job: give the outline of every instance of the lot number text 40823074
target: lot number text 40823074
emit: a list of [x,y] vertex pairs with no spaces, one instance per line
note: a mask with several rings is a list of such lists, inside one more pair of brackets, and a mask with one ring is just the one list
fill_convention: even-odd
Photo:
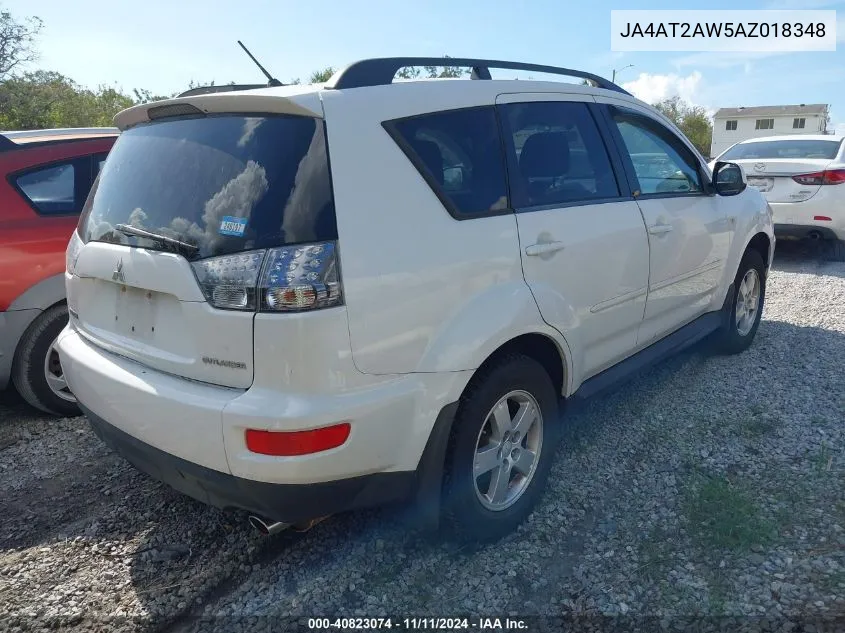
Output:
[[369,618],[356,617],[352,618],[308,618],[308,628],[312,630],[329,630],[333,629],[362,630],[382,629],[413,630],[429,630],[452,631],[472,630],[489,631],[523,630],[527,628],[527,624],[523,620],[516,618],[471,618],[425,617]]

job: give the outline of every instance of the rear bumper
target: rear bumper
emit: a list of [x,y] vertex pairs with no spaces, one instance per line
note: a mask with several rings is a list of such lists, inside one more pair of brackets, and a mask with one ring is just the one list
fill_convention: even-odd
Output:
[[[805,237],[812,231],[820,231],[825,238],[845,239],[845,190],[845,184],[821,188],[825,190],[820,192],[807,201],[792,203],[769,203],[772,209],[776,235],[783,237],[794,237],[801,238]],[[817,217],[831,218],[829,220],[816,220]]]
[[110,424],[83,406],[83,410],[97,436],[105,443],[141,471],[181,492],[202,502],[223,509],[234,508],[246,510],[270,519],[287,523],[295,523],[352,509],[382,504],[408,497],[414,489],[416,472],[379,473],[329,482],[309,484],[274,484],[240,478],[192,463],[151,446]]
[[[98,434],[137,467],[186,494],[213,506],[242,508],[275,520],[289,523],[359,507],[384,503],[408,495],[418,479],[427,477],[420,470],[439,416],[458,396],[466,380],[465,371],[365,378],[369,383],[347,390],[339,379],[322,392],[305,394],[257,386],[244,390],[219,387],[164,374],[99,348],[74,329],[72,322],[59,337],[58,349],[67,381]],[[315,454],[287,457],[250,453],[245,444],[245,429],[302,430],[325,426],[345,419],[353,429],[344,445]],[[439,474],[443,459],[432,469]],[[358,378],[345,376],[347,385]]]
[[21,337],[32,322],[41,314],[41,310],[35,309],[19,310],[0,312],[0,390],[5,389],[9,384],[14,355]]
[[807,225],[803,224],[775,224],[774,227],[775,234],[777,238],[805,239],[814,234],[818,234],[822,238],[828,240],[845,239],[845,235],[841,236],[830,227],[820,223]]

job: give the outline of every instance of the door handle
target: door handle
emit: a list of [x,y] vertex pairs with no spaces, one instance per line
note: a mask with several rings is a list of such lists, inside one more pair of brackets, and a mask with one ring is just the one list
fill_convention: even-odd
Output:
[[556,252],[565,248],[565,243],[558,241],[554,241],[552,242],[546,242],[530,245],[525,248],[525,254],[529,256],[538,256]]
[[649,227],[648,232],[653,235],[660,235],[668,233],[673,230],[673,226],[670,224],[657,224]]

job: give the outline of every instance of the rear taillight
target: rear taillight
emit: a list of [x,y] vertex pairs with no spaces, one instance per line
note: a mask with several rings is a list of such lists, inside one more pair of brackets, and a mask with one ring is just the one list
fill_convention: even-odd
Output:
[[325,242],[316,244],[289,246],[210,258],[192,262],[192,266],[203,293],[210,304],[217,308],[252,311],[301,311],[335,306],[342,304],[342,296],[335,242]]
[[836,169],[797,175],[792,177],[795,182],[804,185],[833,185],[845,183],[845,169]]
[[74,230],[71,237],[66,250],[66,270],[68,274],[73,275],[75,271],[76,264],[84,244],[78,234],[77,230]]
[[209,258],[192,262],[192,266],[203,293],[211,305],[218,308],[241,310],[256,310],[256,285],[266,251],[263,250]]
[[269,250],[259,285],[261,301],[260,309],[266,311],[299,311],[340,305],[342,301],[335,242],[324,242],[319,244],[284,247]]

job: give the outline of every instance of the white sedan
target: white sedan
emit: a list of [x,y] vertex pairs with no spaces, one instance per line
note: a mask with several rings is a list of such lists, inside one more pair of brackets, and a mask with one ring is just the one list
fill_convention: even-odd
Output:
[[759,190],[768,201],[773,211],[776,237],[822,239],[833,241],[833,253],[836,259],[845,259],[845,154],[845,135],[788,135],[745,140],[732,146],[710,163],[711,170],[718,161],[730,161],[741,165],[746,174],[748,185]]

